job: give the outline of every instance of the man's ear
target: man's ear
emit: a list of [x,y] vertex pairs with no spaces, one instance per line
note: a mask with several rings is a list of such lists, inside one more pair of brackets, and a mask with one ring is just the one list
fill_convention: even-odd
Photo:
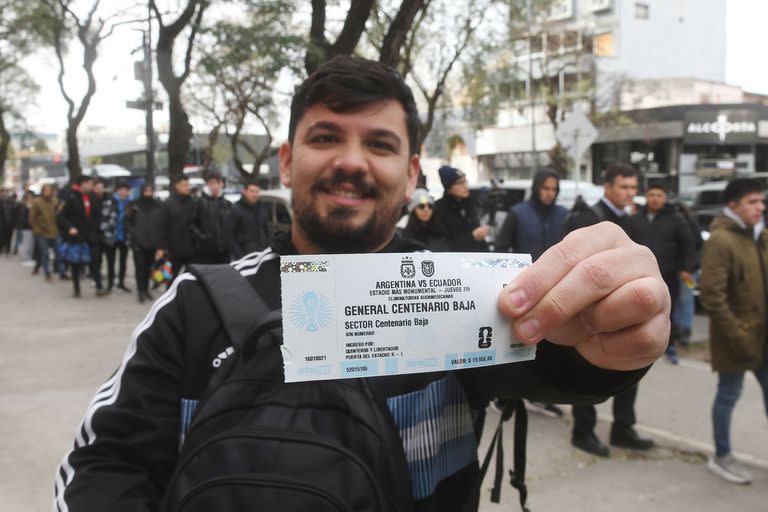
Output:
[[287,142],[282,144],[278,152],[280,180],[285,187],[290,188],[292,175],[291,174],[292,150],[291,145]]
[[420,167],[420,159],[418,153],[411,156],[407,172],[407,182],[405,194],[405,200],[409,202],[415,190],[419,175]]

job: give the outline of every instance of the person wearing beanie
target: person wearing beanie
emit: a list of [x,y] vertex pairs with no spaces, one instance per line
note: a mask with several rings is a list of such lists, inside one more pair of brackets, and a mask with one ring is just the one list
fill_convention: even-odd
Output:
[[419,241],[423,244],[430,250],[434,252],[445,252],[449,250],[448,241],[444,231],[434,214],[434,200],[425,189],[416,189],[407,208],[409,214],[407,224],[403,232],[405,237]]
[[449,250],[456,252],[489,252],[485,239],[489,232],[489,225],[480,225],[477,214],[471,200],[466,178],[463,172],[451,166],[445,165],[438,170],[441,182],[445,190],[443,197],[436,202],[434,214],[442,226],[447,237]]

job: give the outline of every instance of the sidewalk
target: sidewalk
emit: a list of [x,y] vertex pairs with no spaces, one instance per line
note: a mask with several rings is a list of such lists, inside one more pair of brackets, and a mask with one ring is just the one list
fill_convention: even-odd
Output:
[[[96,299],[88,281],[84,281],[82,300],[71,299],[71,282],[45,282],[13,258],[0,257],[0,348],[0,436],[2,440],[0,464],[0,501],[3,510],[17,512],[51,510],[54,472],[72,443],[84,411],[99,386],[112,374],[127,347],[130,334],[148,312],[150,304],[138,304],[134,294],[115,293],[103,299]],[[570,410],[564,419],[554,419],[531,413],[528,446],[528,467],[529,503],[533,512],[573,510],[636,512],[641,510],[676,511],[690,509],[703,512],[765,510],[768,493],[768,451],[768,426],[757,386],[753,378],[746,379],[744,394],[735,411],[733,439],[736,451],[752,456],[754,484],[742,487],[726,483],[705,470],[703,450],[711,445],[709,412],[716,378],[703,363],[687,361],[675,368],[662,359],[641,383],[637,410],[640,430],[653,436],[662,447],[644,456],[614,449],[610,459],[597,459],[570,447]],[[501,506],[488,503],[489,482],[484,483],[483,512],[519,510],[517,494],[505,478]],[[610,403],[599,406],[598,436],[607,441],[609,424],[605,419],[610,411]],[[512,425],[505,427],[506,466],[512,465]],[[488,441],[498,418],[490,409],[484,441]]]

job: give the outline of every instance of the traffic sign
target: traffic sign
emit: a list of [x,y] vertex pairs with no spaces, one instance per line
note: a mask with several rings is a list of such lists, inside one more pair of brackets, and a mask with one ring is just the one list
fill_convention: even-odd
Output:
[[[146,110],[148,104],[146,100],[126,100],[126,107],[136,109],[142,110]],[[153,110],[162,110],[163,106],[163,103],[159,101],[155,101],[153,104]]]
[[581,158],[584,153],[596,139],[598,135],[598,131],[583,112],[579,110],[573,110],[558,127],[555,134],[558,141],[566,150],[569,155],[575,162],[575,167],[573,176],[576,182],[576,194],[578,197],[581,166]]
[[571,158],[575,160],[581,157],[596,139],[599,132],[583,112],[579,110],[575,110],[567,115],[564,121],[558,127],[555,135],[557,139],[566,150]]

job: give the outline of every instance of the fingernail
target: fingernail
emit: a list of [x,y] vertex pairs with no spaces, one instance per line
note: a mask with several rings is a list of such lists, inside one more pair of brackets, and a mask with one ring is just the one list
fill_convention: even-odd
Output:
[[524,321],[520,326],[520,330],[525,340],[531,342],[536,341],[539,336],[540,326],[539,322],[533,318],[529,318]]
[[508,297],[508,301],[513,310],[519,311],[523,309],[527,301],[527,295],[524,290],[520,289],[516,289],[510,293]]

